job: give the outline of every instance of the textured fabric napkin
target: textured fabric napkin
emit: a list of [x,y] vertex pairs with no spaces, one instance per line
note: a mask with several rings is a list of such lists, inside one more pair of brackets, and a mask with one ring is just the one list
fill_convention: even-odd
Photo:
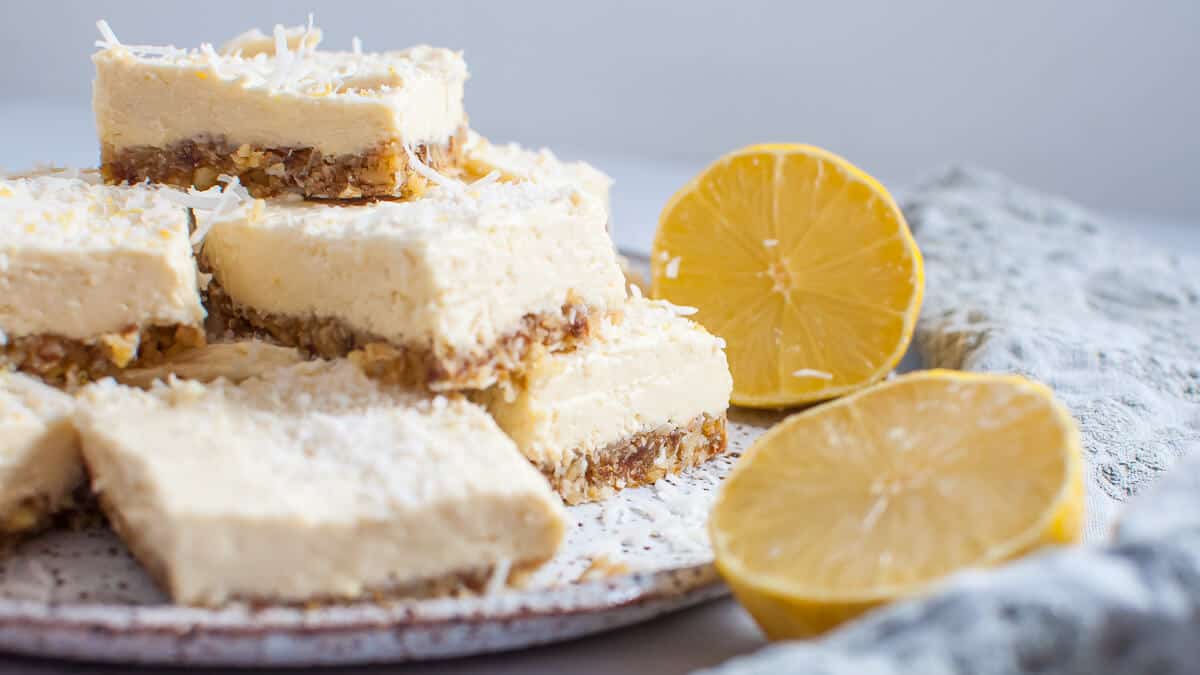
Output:
[[[727,675],[787,674],[1082,674],[1200,673],[1200,263],[1122,235],[1076,205],[1019,186],[993,173],[951,168],[910,193],[903,206],[927,261],[926,299],[915,340],[925,366],[1024,374],[1049,384],[1081,423],[1088,469],[1088,547],[1042,553],[995,571],[969,571],[956,576],[926,597],[881,609],[819,640],[772,646],[709,672]],[[1124,511],[1123,504],[1184,455],[1195,455]]]

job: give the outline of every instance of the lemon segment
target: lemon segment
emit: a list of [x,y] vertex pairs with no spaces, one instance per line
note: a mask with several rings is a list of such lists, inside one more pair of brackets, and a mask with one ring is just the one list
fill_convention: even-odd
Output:
[[736,596],[772,639],[813,636],[880,604],[925,591],[933,582],[966,567],[990,566],[1047,545],[1073,543],[1080,539],[1083,525],[1083,478],[1080,439],[1074,419],[1045,386],[1020,377],[931,371],[904,376],[788,418],[760,438],[737,463],[718,496],[708,524],[717,566]]
[[844,160],[819,148],[802,145],[754,145],[721,158],[679,191],[663,210],[652,251],[652,294],[700,310],[693,318],[725,340],[734,382],[733,403],[753,407],[780,407],[833,398],[880,379],[893,369],[909,345],[923,294],[923,261],[900,210],[882,185]]

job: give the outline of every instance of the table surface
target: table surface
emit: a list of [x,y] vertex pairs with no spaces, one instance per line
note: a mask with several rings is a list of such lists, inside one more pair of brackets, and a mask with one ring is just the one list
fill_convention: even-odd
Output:
[[[575,641],[518,652],[431,663],[389,667],[387,672],[456,675],[479,673],[507,674],[571,673],[650,672],[667,675],[718,664],[735,655],[751,652],[765,642],[748,616],[730,599],[721,599],[650,622]],[[98,154],[89,112],[50,102],[0,102],[0,167],[21,170],[41,161],[70,166],[94,165]],[[558,153],[567,158],[585,157],[617,179],[613,191],[614,237],[620,247],[647,253],[660,209],[672,193],[699,171],[702,165],[565,151]],[[1128,213],[1111,215],[1116,226],[1145,234],[1178,250],[1200,253],[1200,223],[1152,222]],[[0,656],[0,672],[32,672],[52,674],[130,672],[129,668]],[[921,169],[931,170],[937,167],[918,167],[911,176],[898,177],[903,181],[919,179]],[[337,672],[380,672],[370,667],[341,670]]]

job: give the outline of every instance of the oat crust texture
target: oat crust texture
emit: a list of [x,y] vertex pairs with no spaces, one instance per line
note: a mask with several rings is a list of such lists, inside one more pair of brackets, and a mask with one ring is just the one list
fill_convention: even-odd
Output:
[[[104,143],[101,153],[101,170],[107,182],[114,183],[136,183],[144,181],[207,189],[217,184],[220,174],[235,175],[254,197],[263,198],[297,193],[307,198],[342,199],[402,197],[415,198],[425,190],[426,180],[414,170],[402,145],[397,141],[386,142],[361,154],[325,156],[312,147],[268,147],[232,142],[224,138],[199,137],[175,143],[167,147],[140,146],[118,150]],[[419,144],[411,151],[423,163],[438,171],[452,171],[462,163],[462,151],[467,129],[463,127],[441,144]]]
[[590,450],[577,448],[566,452],[563,460],[539,464],[538,468],[568,505],[605,499],[626,488],[652,484],[668,475],[693,468],[724,452],[727,447],[727,417],[702,414],[680,426],[669,424],[637,434],[604,447]]

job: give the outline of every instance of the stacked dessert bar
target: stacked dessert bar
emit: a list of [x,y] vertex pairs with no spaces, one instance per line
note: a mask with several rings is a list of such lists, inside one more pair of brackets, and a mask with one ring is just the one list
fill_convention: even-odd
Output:
[[[587,165],[488,141],[469,129],[462,101],[467,68],[459,53],[423,46],[396,52],[324,51],[315,27],[245,32],[220,49],[126,46],[102,21],[93,97],[102,158],[99,170],[30,172],[0,178],[0,290],[13,301],[0,303],[3,361],[13,371],[0,380],[0,427],[15,429],[0,441],[19,462],[0,472],[0,520],[7,535],[41,526],[77,492],[86,468],[97,502],[134,553],[177,602],[213,605],[236,599],[304,602],[412,592],[529,569],[553,556],[565,533],[566,504],[601,499],[702,463],[726,448],[725,414],[731,383],[721,341],[684,317],[688,311],[628,290],[609,232],[609,177]],[[26,464],[46,469],[30,481]]]

